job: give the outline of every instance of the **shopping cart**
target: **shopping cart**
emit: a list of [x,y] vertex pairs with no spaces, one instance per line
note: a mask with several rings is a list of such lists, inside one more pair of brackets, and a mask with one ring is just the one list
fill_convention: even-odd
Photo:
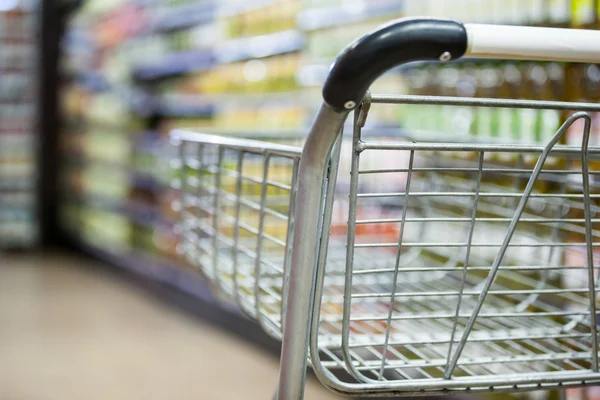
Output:
[[[311,365],[320,382],[336,392],[353,395],[422,395],[535,390],[599,384],[597,321],[597,267],[594,250],[599,247],[598,186],[600,148],[589,147],[591,112],[600,112],[600,105],[562,102],[414,96],[371,95],[367,89],[385,70],[415,60],[451,61],[460,57],[600,62],[600,32],[563,29],[473,25],[434,19],[397,20],[357,40],[342,52],[331,69],[323,89],[324,100],[303,147],[180,131],[170,135],[178,154],[173,164],[178,174],[173,186],[181,193],[175,207],[180,213],[181,252],[213,282],[219,291],[233,300],[272,336],[283,341],[277,399],[302,399],[307,364]],[[435,143],[368,136],[365,126],[370,110],[382,104],[459,107],[573,110],[573,114],[541,144],[481,142],[460,144],[453,136]],[[563,146],[561,140],[581,120],[582,142],[577,146]],[[352,135],[341,134],[349,112],[353,112]]]

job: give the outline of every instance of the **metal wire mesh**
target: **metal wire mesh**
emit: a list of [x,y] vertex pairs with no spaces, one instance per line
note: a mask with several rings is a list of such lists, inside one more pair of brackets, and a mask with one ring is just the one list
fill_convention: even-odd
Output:
[[[579,373],[580,383],[599,378],[596,321],[596,293],[598,232],[598,148],[587,148],[590,118],[583,113],[572,116],[546,146],[397,142],[383,141],[362,136],[362,116],[356,116],[352,144],[348,187],[338,187],[337,200],[347,198],[347,222],[345,263],[338,268],[328,259],[324,279],[318,340],[321,356],[319,369],[344,369],[352,376],[345,381],[350,389],[358,381],[362,389],[419,392],[429,389],[489,389],[509,385],[512,390],[535,387],[536,378],[548,384],[572,382],[572,375]],[[557,144],[577,119],[585,120],[581,146],[566,148]],[[495,101],[465,100],[486,106],[499,106]],[[438,104],[452,104],[456,99],[435,99]],[[422,102],[422,98],[399,98],[397,102],[406,101]],[[543,106],[533,102],[500,105]]]
[[224,140],[216,142],[206,135],[197,135],[180,132],[172,137],[179,151],[179,157],[174,166],[179,171],[174,183],[181,191],[180,202],[176,205],[181,217],[179,228],[184,239],[181,250],[193,264],[199,266],[206,275],[246,313],[257,320],[274,336],[279,337],[281,333],[280,322],[282,303],[282,290],[284,271],[289,252],[288,239],[295,182],[296,170],[300,152],[297,148],[281,146],[267,149],[258,142]]
[[[535,389],[538,385],[585,384],[600,380],[596,323],[599,221],[600,148],[588,148],[590,118],[584,113],[574,114],[545,145],[428,143],[363,136],[362,127],[367,114],[364,106],[355,116],[353,137],[343,136],[328,168],[336,183],[335,195],[326,197],[325,214],[331,214],[331,224],[323,228],[329,244],[323,258],[316,295],[318,320],[311,336],[318,354],[312,353],[312,366],[321,371],[342,371],[348,376],[334,383],[360,393],[395,391],[415,393],[431,390]],[[301,152],[299,148],[176,132],[173,137],[179,150],[176,185],[181,191],[181,233],[185,239],[181,249],[216,285],[275,337],[281,337],[281,316],[285,309],[285,278],[290,251],[297,172]],[[598,105],[492,100],[373,96],[373,103],[430,103],[447,106],[510,107],[600,110]],[[578,120],[584,121],[581,147],[566,147],[559,144],[568,128]]]

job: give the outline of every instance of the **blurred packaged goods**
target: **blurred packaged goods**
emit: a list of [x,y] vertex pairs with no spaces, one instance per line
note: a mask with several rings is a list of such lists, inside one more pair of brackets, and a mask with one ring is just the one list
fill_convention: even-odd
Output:
[[38,15],[37,2],[7,2],[4,7],[0,7],[0,81],[0,249],[30,247],[36,244],[38,232],[37,209],[35,198],[37,182],[37,154],[38,142],[36,121],[37,59]]
[[227,37],[232,38],[263,35],[295,28],[296,24],[296,15],[300,5],[298,1],[294,0],[280,0],[276,1],[266,2],[262,5],[260,4],[255,7],[248,7],[237,12],[235,10],[228,12],[227,7],[220,22]]

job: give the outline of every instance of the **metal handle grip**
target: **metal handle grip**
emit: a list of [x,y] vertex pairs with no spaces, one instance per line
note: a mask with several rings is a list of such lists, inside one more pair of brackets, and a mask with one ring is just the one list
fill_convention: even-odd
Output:
[[413,61],[437,60],[446,61],[464,56],[478,58],[600,63],[600,31],[553,28],[471,24],[463,24],[454,21],[429,18],[410,18],[393,21],[363,36],[345,48],[339,55],[332,66],[323,88],[323,96],[325,103],[338,112],[350,111],[357,107],[371,84],[386,71],[396,66]]
[[444,61],[460,58],[467,49],[467,32],[463,25],[455,21],[426,18],[417,19],[400,19],[383,26],[365,35],[349,45],[339,54],[330,71],[323,88],[323,98],[328,105],[337,111],[349,111],[355,108],[362,100],[370,85],[380,76],[388,70],[396,66],[412,61],[435,60],[440,59]]

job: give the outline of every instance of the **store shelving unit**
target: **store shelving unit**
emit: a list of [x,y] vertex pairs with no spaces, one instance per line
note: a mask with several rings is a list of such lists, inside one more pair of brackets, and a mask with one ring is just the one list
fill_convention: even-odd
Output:
[[29,248],[37,244],[38,234],[38,226],[36,192],[37,182],[37,160],[38,136],[36,120],[37,114],[37,87],[36,76],[38,56],[38,9],[35,3],[14,1],[0,6],[0,183],[0,249]]

